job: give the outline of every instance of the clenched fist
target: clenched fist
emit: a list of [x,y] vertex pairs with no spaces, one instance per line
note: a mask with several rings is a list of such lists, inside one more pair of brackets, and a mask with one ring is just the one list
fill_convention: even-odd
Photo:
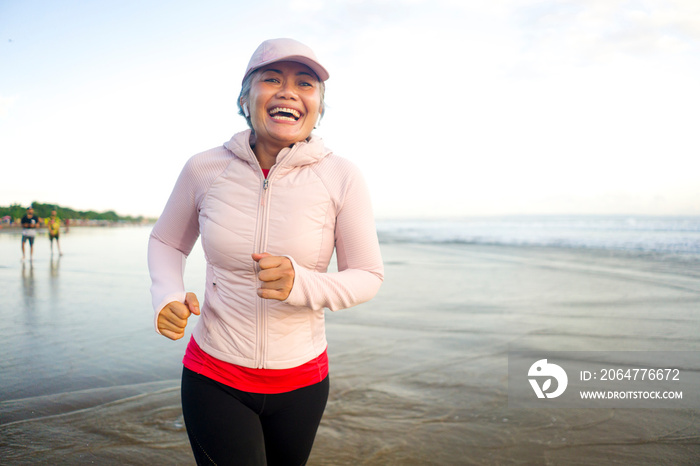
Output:
[[184,304],[177,301],[170,302],[162,309],[158,316],[157,323],[158,329],[162,335],[173,340],[178,340],[184,336],[187,321],[191,314],[200,315],[200,311],[198,299],[194,293],[187,292]]
[[263,282],[261,287],[257,291],[259,296],[266,299],[274,299],[284,301],[289,295],[292,289],[294,282],[295,274],[293,266],[291,262],[287,257],[281,256],[273,256],[268,253],[257,254],[252,254],[252,258],[260,265],[260,271],[257,277]]

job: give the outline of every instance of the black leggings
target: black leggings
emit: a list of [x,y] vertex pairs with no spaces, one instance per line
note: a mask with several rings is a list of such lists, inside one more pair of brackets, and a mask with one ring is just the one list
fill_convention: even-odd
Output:
[[329,388],[329,378],[310,386],[279,394],[260,394],[244,392],[227,386],[184,368],[182,377],[181,392],[183,414],[190,443],[198,465],[305,465],[327,402]]

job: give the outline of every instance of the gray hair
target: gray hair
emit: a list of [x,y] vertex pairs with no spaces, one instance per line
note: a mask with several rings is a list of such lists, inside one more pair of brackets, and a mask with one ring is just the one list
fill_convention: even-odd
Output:
[[[243,82],[237,103],[238,109],[238,114],[244,117],[250,129],[253,129],[250,117],[246,117],[242,108],[241,102],[248,102],[253,80],[261,71],[257,70],[248,75]],[[320,113],[321,119],[325,112],[325,82],[319,79],[320,101],[321,112]]]

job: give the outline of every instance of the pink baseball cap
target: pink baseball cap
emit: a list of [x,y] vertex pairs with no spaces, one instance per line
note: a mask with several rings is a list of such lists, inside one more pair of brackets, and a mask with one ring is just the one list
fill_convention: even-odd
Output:
[[252,56],[247,67],[243,80],[254,71],[269,64],[281,61],[292,61],[304,64],[313,70],[322,82],[329,78],[329,73],[318,61],[313,51],[305,45],[293,39],[285,38],[267,40],[260,44]]

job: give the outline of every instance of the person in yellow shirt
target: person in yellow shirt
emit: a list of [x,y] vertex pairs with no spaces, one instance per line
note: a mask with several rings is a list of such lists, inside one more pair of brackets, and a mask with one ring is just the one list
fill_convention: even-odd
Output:
[[59,239],[61,220],[57,216],[56,210],[51,212],[51,216],[45,220],[46,224],[48,228],[48,233],[50,241],[51,249],[51,253],[53,256],[53,241],[56,240],[57,248],[59,255],[62,255]]

